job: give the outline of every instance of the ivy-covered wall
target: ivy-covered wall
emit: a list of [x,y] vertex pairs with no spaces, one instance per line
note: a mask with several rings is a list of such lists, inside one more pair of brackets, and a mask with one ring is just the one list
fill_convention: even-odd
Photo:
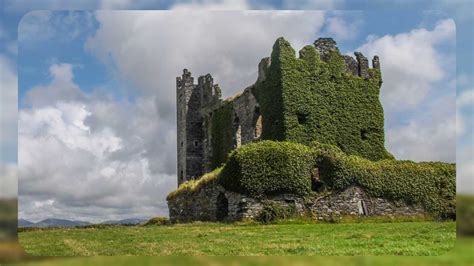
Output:
[[212,149],[211,158],[211,169],[215,169],[227,161],[228,154],[233,148],[233,131],[232,127],[233,117],[233,107],[231,102],[224,102],[221,106],[213,112],[211,123],[211,145]]
[[299,52],[299,59],[295,55],[295,51],[285,39],[279,38],[274,44],[269,67],[266,71],[266,80],[257,83],[254,92],[261,106],[263,121],[262,139],[283,140],[307,144],[313,141],[336,145],[348,154],[356,155],[373,160],[393,158],[391,154],[387,152],[384,146],[384,119],[382,106],[379,100],[379,96],[381,81],[381,74],[379,69],[373,68],[368,69],[368,79],[346,71],[346,65],[343,57],[337,49],[328,51],[325,61],[321,60],[318,50],[313,46],[307,45]]

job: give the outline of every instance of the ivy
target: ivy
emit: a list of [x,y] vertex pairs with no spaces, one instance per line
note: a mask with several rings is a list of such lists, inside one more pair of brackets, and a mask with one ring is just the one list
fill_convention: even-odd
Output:
[[211,160],[211,169],[215,169],[215,168],[220,166],[227,161],[228,153],[233,149],[232,122],[232,116],[233,108],[231,102],[224,102],[224,104],[218,109],[213,112],[211,124],[211,145],[212,149]]
[[365,79],[346,72],[343,56],[337,51],[332,51],[327,62],[320,60],[318,52],[314,46],[305,46],[299,53],[299,58],[295,58],[295,51],[286,40],[280,38],[274,43],[271,59],[271,65],[266,71],[266,80],[255,85],[254,92],[261,107],[263,123],[262,139],[282,140],[307,144],[313,141],[335,145],[341,148],[346,153],[360,156],[371,160],[394,159],[384,146],[384,124],[383,109],[379,99],[381,76],[379,69],[369,69],[370,78]]
[[245,145],[232,152],[219,177],[220,184],[229,190],[238,192],[256,197],[260,197],[266,195],[272,195],[282,193],[291,193],[303,195],[311,191],[311,171],[314,167],[314,162],[311,149],[307,146],[296,143],[284,142],[262,141]]

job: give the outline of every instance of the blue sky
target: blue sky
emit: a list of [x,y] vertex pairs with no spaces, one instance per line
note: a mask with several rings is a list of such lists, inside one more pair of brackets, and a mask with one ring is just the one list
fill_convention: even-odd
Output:
[[[399,159],[456,161],[457,152],[459,191],[473,193],[472,175],[473,83],[473,16],[465,11],[473,6],[467,1],[458,3],[413,1],[394,4],[382,1],[374,5],[368,1],[325,1],[318,4],[306,0],[297,6],[290,1],[200,1],[175,3],[171,1],[139,1],[135,2],[87,1],[70,5],[55,1],[7,1],[3,5],[0,33],[0,61],[7,74],[2,80],[2,113],[1,158],[4,180],[10,180],[10,194],[16,182],[14,167],[17,157],[16,122],[19,118],[20,154],[20,216],[34,220],[45,218],[44,210],[52,210],[47,215],[98,220],[166,213],[164,195],[175,186],[174,115],[174,78],[182,68],[189,66],[195,77],[210,72],[220,84],[225,96],[230,96],[252,83],[256,76],[256,64],[260,58],[269,55],[274,36],[285,35],[297,49],[321,36],[335,37],[341,51],[345,53],[361,50],[369,57],[378,54],[381,58],[384,81],[381,98],[385,109],[387,146]],[[250,9],[254,8],[275,9],[340,9],[340,11],[304,13],[286,18],[274,18],[269,14],[257,14],[241,25],[230,27],[236,36],[226,38],[226,25],[212,27],[213,35],[195,25],[181,24],[179,15],[129,12],[123,13],[84,11],[70,12],[26,12],[37,9],[69,9],[85,9],[107,8],[128,9],[197,9]],[[175,46],[172,42],[184,40],[175,34],[183,25],[209,37],[217,36],[225,50],[204,42],[195,50],[190,46]],[[239,20],[239,14],[229,13],[222,17],[218,14],[209,19],[210,26],[222,20],[228,24]],[[260,27],[266,31],[263,35],[249,33],[254,43],[245,42],[237,36]],[[59,174],[46,181],[41,176],[50,175],[48,161],[64,160],[53,170]],[[84,171],[82,184],[66,181],[73,176],[73,171]],[[10,110],[12,105],[3,104],[7,98],[18,102],[19,115]],[[214,54],[220,55],[226,62],[205,60]],[[266,26],[269,22],[282,23],[280,28]],[[181,59],[175,48],[186,49]],[[8,94],[7,89],[18,89],[18,95]],[[171,29],[161,26],[165,20]],[[12,80],[18,76],[18,88]],[[79,159],[65,160],[67,156]],[[168,76],[172,81],[163,81]]]

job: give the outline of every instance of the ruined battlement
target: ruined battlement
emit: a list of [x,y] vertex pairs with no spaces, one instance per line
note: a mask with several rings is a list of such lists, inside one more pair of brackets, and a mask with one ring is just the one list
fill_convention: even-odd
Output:
[[[365,78],[369,78],[368,70],[369,68],[369,63],[367,58],[360,52],[354,52],[355,59],[348,55],[343,55],[344,60],[347,72],[360,77]],[[335,51],[340,54],[336,41],[331,38],[318,38],[314,43],[315,48],[319,51],[321,60],[327,62],[329,61],[330,51]],[[374,56],[372,60],[372,68],[380,69],[380,64],[378,56]]]
[[380,87],[382,83],[379,58],[374,55],[371,69],[368,60],[361,52],[355,52],[354,57],[341,54],[333,38],[319,38],[311,45],[306,46],[299,51],[299,57],[295,57],[295,51],[284,38],[278,38],[275,43],[270,57],[263,58],[258,65],[258,76],[256,82],[248,87],[239,95],[223,100],[221,90],[210,74],[199,76],[196,85],[190,71],[184,69],[182,75],[176,78],[178,145],[178,184],[197,178],[225,162],[230,151],[244,144],[260,139],[293,141],[306,144],[312,141],[336,145],[345,152],[374,160],[392,157],[384,148],[383,110],[379,100]]

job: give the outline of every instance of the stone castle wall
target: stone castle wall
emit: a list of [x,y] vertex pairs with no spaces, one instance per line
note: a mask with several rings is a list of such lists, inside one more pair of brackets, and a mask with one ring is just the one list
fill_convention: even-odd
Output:
[[293,207],[297,215],[310,215],[315,219],[322,220],[337,219],[344,216],[364,217],[365,216],[410,216],[429,215],[421,206],[412,206],[402,202],[395,202],[380,198],[373,198],[368,196],[361,187],[353,186],[342,191],[325,194],[316,194],[304,197],[288,194],[279,195],[262,199],[257,199],[226,190],[214,181],[205,185],[192,195],[180,195],[168,201],[170,220],[174,222],[213,221],[239,221],[249,219],[256,219],[262,210],[264,205],[264,201],[272,201],[284,207]]

